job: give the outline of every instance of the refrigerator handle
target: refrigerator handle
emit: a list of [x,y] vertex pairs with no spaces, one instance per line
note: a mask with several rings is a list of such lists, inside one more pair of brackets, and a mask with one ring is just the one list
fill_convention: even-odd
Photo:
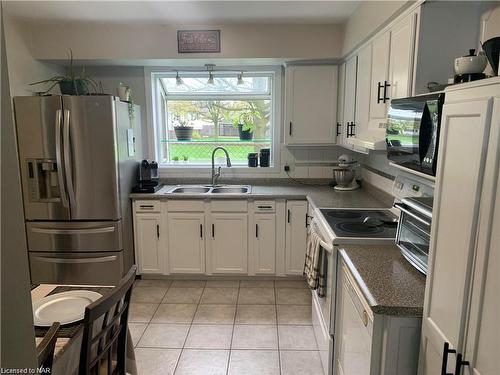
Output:
[[61,130],[62,112],[60,109],[56,111],[55,130],[56,159],[57,167],[57,173],[59,189],[61,200],[64,207],[69,207],[69,204],[64,180],[63,171],[64,168],[63,163],[61,141]]
[[73,182],[73,178],[71,158],[70,132],[70,111],[67,109],[65,109],[63,119],[63,138],[64,160],[64,173],[66,177],[66,183],[69,199],[70,204],[76,204],[74,187]]

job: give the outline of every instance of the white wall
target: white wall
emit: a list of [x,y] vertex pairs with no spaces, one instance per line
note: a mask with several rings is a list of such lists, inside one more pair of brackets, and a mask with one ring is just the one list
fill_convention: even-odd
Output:
[[366,39],[373,33],[382,26],[397,13],[414,1],[363,1],[354,12],[345,25],[344,30],[344,37],[342,49],[342,56],[347,54]]
[[16,20],[8,16],[8,14],[4,14],[7,61],[9,70],[10,88],[12,96],[29,95],[37,91],[43,91],[43,86],[29,86],[30,83],[46,79],[56,74],[60,74],[63,69],[53,64],[38,61],[33,57],[32,50],[32,30],[31,26],[19,20]]
[[[192,25],[158,25],[88,24],[73,24],[66,25],[58,23],[57,24],[35,25],[33,56],[42,60],[57,60],[66,58],[68,49],[72,49],[77,59],[88,60],[158,60],[186,58],[194,59],[227,58],[241,59],[246,58],[327,59],[340,57],[343,36],[341,25],[215,25],[208,26]],[[221,29],[221,53],[213,54],[178,54],[177,49],[177,29],[206,29]]]

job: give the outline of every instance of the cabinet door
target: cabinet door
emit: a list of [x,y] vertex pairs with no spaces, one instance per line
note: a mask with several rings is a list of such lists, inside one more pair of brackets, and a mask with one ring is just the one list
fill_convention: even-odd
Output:
[[383,100],[384,90],[384,85],[388,82],[390,51],[390,39],[391,33],[388,31],[379,36],[373,41],[372,60],[372,72],[370,94],[370,105],[369,128],[375,130],[380,130],[380,123],[385,123],[387,115],[387,109],[388,101]]
[[286,273],[292,275],[302,275],[305,261],[306,245],[307,232],[306,227],[307,201],[287,201],[287,213],[286,236]]
[[498,322],[498,312],[500,305],[500,198],[500,178],[498,164],[500,157],[500,98],[495,100],[490,133],[487,159],[481,199],[480,210],[477,249],[470,306],[471,306],[467,332],[466,347],[464,351],[464,360],[469,361],[471,365],[462,368],[462,374],[469,375],[485,375],[497,373],[499,369],[498,351],[500,346],[500,326]]
[[[489,129],[491,120],[492,98],[465,102],[445,103],[443,110],[435,191],[427,283],[422,325],[422,372],[428,374],[440,373],[444,343],[448,342],[453,349],[460,349],[464,341],[464,323],[466,319],[471,269],[475,254],[475,242],[478,213],[483,173],[485,166]],[[452,371],[455,365],[455,355],[449,354],[448,371]]]
[[344,61],[339,67],[338,83],[337,110],[337,121],[336,130],[337,144],[342,143],[342,134],[344,126],[343,127],[344,121],[344,112],[345,92],[346,64]]
[[276,254],[276,214],[255,214],[255,231],[253,243],[254,272],[257,274],[275,274]]
[[205,235],[204,214],[200,213],[168,213],[168,250],[170,273],[174,274],[177,273],[205,273],[205,252],[204,239]]
[[355,120],[356,91],[357,69],[357,56],[353,56],[348,60],[346,61],[345,76],[345,87],[344,110],[343,117],[342,130],[343,144],[347,140],[347,136],[348,124],[353,123]]
[[388,88],[389,98],[392,99],[411,96],[411,89],[413,66],[413,62],[416,19],[416,14],[411,14],[399,22],[391,29],[390,52],[390,91]]
[[211,250],[212,272],[221,274],[242,273],[247,273],[248,243],[248,215],[236,213],[212,213],[211,217],[212,221],[211,226]]
[[355,125],[353,128],[354,137],[362,136],[362,133],[367,131],[369,116],[370,96],[371,71],[372,63],[372,45],[368,44],[358,51],[357,70],[355,112],[355,117],[354,121]]
[[287,68],[286,112],[287,116],[285,130],[285,140],[287,144],[334,144],[336,140],[336,117],[337,95],[337,66],[295,66]]
[[164,258],[163,250],[161,244],[162,231],[161,218],[161,214],[141,214],[135,214],[135,241],[136,247],[135,251],[139,274],[158,274],[163,273],[163,263]]

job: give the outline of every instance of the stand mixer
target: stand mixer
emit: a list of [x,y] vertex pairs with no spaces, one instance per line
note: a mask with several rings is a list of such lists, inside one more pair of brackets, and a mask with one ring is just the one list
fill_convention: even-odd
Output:
[[338,161],[333,169],[334,181],[335,185],[333,190],[342,191],[349,191],[357,189],[360,187],[355,178],[356,176],[356,171],[359,166],[359,163],[346,154],[342,154],[344,155],[339,156]]

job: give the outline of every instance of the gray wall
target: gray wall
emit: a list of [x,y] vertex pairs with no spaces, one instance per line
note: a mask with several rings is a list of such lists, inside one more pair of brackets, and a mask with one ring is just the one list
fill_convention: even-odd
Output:
[[33,323],[30,292],[30,285],[22,203],[15,133],[12,112],[6,59],[3,25],[2,21],[1,30],[1,150],[1,294],[1,355],[0,362],[2,368],[35,368],[36,364]]

